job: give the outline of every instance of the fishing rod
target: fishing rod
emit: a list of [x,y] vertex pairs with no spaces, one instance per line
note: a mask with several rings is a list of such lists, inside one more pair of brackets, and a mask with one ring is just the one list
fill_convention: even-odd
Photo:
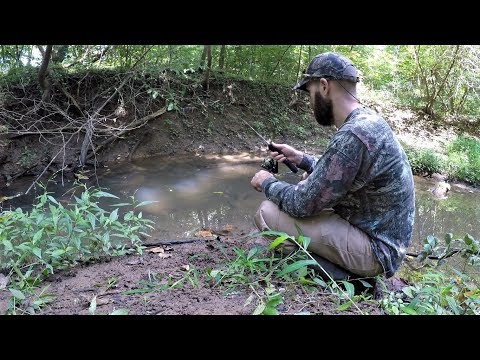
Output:
[[[279,154],[283,154],[280,150],[273,145],[272,142],[267,140],[260,134],[246,121],[242,118],[241,120],[253,130],[257,136],[258,136],[268,145],[268,149],[271,151],[275,151],[279,153]],[[283,162],[293,173],[297,173],[298,169],[295,164],[294,164],[289,160],[286,157]]]

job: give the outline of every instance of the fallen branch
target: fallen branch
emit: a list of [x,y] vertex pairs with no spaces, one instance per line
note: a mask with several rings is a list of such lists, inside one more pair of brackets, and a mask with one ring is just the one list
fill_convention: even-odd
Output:
[[[125,129],[103,141],[103,142],[98,145],[96,149],[97,151],[116,139],[125,133],[137,128],[138,125],[144,124],[153,119],[163,114],[167,111],[165,106],[159,110],[152,114],[146,116],[140,119],[133,122],[129,128]],[[92,152],[86,157],[86,161],[87,160],[94,156],[96,152]]]
[[143,246],[148,247],[153,247],[163,245],[174,245],[190,243],[198,241],[204,241],[209,239],[201,238],[193,238],[191,239],[171,240],[160,240],[160,241],[144,243]]

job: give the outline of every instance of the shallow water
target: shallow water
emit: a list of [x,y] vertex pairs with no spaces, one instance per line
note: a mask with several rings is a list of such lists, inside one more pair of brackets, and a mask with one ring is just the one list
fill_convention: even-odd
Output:
[[[253,216],[259,204],[264,198],[264,194],[254,191],[250,184],[251,177],[260,169],[259,165],[262,159],[244,155],[205,158],[196,156],[171,158],[167,157],[154,157],[123,164],[110,169],[101,169],[98,173],[98,179],[90,179],[91,185],[98,184],[121,198],[122,202],[133,195],[137,202],[155,199],[156,203],[142,207],[143,213],[156,222],[152,237],[156,239],[180,239],[193,236],[201,228],[220,230],[227,228],[235,234],[248,233],[254,229]],[[415,177],[416,201],[416,214],[412,245],[417,250],[425,236],[432,234],[442,239],[447,231],[462,237],[468,232],[476,238],[480,238],[480,191],[461,186],[453,185],[446,199],[440,200],[435,198],[430,191],[435,182],[419,177]],[[279,164],[280,178],[292,183],[299,181],[299,175],[293,175],[284,165]],[[28,206],[32,199],[24,196],[16,199],[10,200],[14,206]],[[19,191],[24,191],[31,184],[31,180],[25,179],[13,185]],[[60,197],[67,189],[59,184],[48,188]]]

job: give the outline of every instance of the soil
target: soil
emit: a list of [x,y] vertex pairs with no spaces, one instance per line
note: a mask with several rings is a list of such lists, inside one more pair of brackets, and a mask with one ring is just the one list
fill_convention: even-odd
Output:
[[[99,146],[106,137],[92,138],[93,142],[100,150],[84,168],[108,166],[125,161],[157,155],[196,154],[235,154],[246,152],[267,156],[266,146],[240,119],[245,120],[260,129],[265,137],[271,137],[277,142],[287,142],[305,152],[320,154],[335,130],[319,127],[314,121],[306,99],[293,94],[288,87],[270,86],[220,77],[213,78],[208,94],[198,88],[198,79],[166,73],[157,76],[143,77],[135,96],[135,82],[131,83],[131,92],[123,95],[125,102],[120,106],[116,96],[107,107],[110,112],[118,115],[113,122],[112,117],[105,117],[114,126],[122,126],[172,104],[171,110],[124,134],[103,147]],[[126,291],[141,288],[141,281],[151,281],[153,276],[160,285],[169,276],[174,282],[186,274],[185,265],[204,274],[207,268],[222,268],[226,260],[219,244],[233,257],[232,247],[236,246],[247,249],[255,245],[235,233],[228,236],[220,236],[213,241],[203,240],[182,244],[170,245],[169,257],[161,258],[157,253],[145,252],[142,256],[130,255],[90,264],[85,264],[55,273],[44,282],[56,299],[41,310],[39,314],[88,314],[92,299],[96,296],[96,314],[107,314],[117,309],[127,309],[129,314],[252,314],[256,306],[256,300],[246,304],[253,291],[247,287],[240,288],[232,294],[226,295],[224,287],[214,285],[201,275],[195,288],[187,279],[177,288],[125,295]],[[48,134],[44,135],[21,133],[13,122],[8,122],[9,132],[0,131],[0,198],[14,196],[11,184],[24,175],[40,175],[46,168],[45,177],[64,169],[64,176],[71,181],[82,169],[77,165],[83,138],[65,149],[63,155],[51,161],[60,144],[47,141]],[[283,303],[277,307],[281,314],[309,313],[314,314],[353,314],[360,312],[353,307],[338,312],[338,298],[321,291],[309,292],[299,284],[283,290]],[[393,129],[406,139],[421,138],[434,146],[444,140],[437,128],[429,128],[421,116],[406,110],[386,109],[385,114]],[[30,88],[23,86],[23,105],[19,103],[20,96],[3,97],[3,106],[11,111],[28,112],[28,106],[33,107],[33,103],[25,105],[26,98],[38,96],[35,84]],[[105,74],[89,74],[89,85],[92,104],[80,104],[86,112],[97,99],[94,95],[109,88],[100,79],[106,79]],[[60,91],[54,92],[59,107],[67,110],[73,119],[75,113]],[[366,300],[358,303],[364,313],[381,314],[382,310]],[[69,78],[70,86],[65,85],[69,94],[76,94],[75,86],[85,79],[80,76]],[[0,290],[0,313],[4,312],[8,295],[8,291]],[[145,82],[161,94],[153,100],[146,95]],[[13,87],[8,90],[13,94],[19,90]],[[171,94],[176,95],[173,103]]]
[[[54,300],[43,308],[40,314],[74,314],[87,315],[92,313],[89,309],[94,296],[96,303],[95,314],[109,314],[118,309],[127,309],[129,315],[251,315],[257,306],[256,297],[248,303],[249,297],[256,294],[247,286],[239,286],[231,294],[227,294],[224,286],[215,286],[214,282],[206,280],[205,269],[221,269],[227,259],[234,260],[233,247],[249,248],[258,244],[243,241],[236,237],[219,237],[210,240],[199,240],[189,243],[161,246],[169,257],[159,257],[157,253],[146,251],[142,256],[132,255],[108,259],[89,265],[81,265],[53,274],[42,286],[48,286],[47,293],[55,296]],[[309,291],[299,285],[290,286],[280,283],[273,283],[283,294],[283,302],[277,308],[280,314],[368,314],[382,314],[381,310],[372,303],[359,301],[359,310],[353,307],[341,312],[335,310],[339,306],[338,298],[321,290]],[[148,288],[144,283],[166,284],[169,277],[172,284],[185,276],[187,264],[190,271],[198,270],[198,282],[193,284],[187,280],[182,281],[178,287],[164,290],[159,289],[137,294],[124,294],[129,291]],[[0,301],[6,301],[5,295],[0,295]]]

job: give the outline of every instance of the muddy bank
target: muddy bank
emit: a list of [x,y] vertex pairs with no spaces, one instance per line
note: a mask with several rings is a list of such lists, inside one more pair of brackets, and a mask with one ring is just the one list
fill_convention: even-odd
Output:
[[311,119],[306,98],[297,98],[288,87],[273,86],[219,77],[212,79],[208,93],[202,90],[198,78],[165,72],[157,74],[125,74],[113,71],[98,71],[66,75],[53,84],[53,95],[48,103],[40,101],[41,92],[34,77],[26,84],[13,84],[2,90],[2,126],[0,133],[0,187],[4,188],[21,176],[44,174],[45,178],[59,172],[72,180],[81,167],[93,169],[109,164],[157,155],[190,154],[233,154],[244,151],[265,153],[265,145],[240,119],[248,121],[265,136],[279,142],[288,141],[306,150],[318,149],[317,139],[331,136],[333,129],[321,129]]
[[[207,269],[222,269],[227,261],[231,261],[236,257],[232,249],[236,246],[247,249],[257,245],[255,241],[222,236],[217,238],[196,241],[189,243],[163,246],[164,252],[145,252],[142,256],[134,255],[110,259],[106,262],[80,266],[54,274],[43,284],[48,287],[47,292],[55,296],[55,300],[43,309],[39,314],[77,314],[88,315],[92,300],[95,296],[96,306],[95,314],[107,314],[119,309],[126,309],[130,315],[184,315],[251,315],[258,304],[255,292],[247,286],[240,286],[228,294],[226,287],[208,279]],[[360,314],[353,306],[345,311],[338,311],[338,298],[322,291],[310,291],[299,284],[290,285],[279,282],[272,283],[283,294],[283,301],[277,308],[280,314]],[[382,314],[383,312],[371,303],[358,301],[362,312],[370,314]],[[166,285],[176,283],[173,287],[165,289]]]

